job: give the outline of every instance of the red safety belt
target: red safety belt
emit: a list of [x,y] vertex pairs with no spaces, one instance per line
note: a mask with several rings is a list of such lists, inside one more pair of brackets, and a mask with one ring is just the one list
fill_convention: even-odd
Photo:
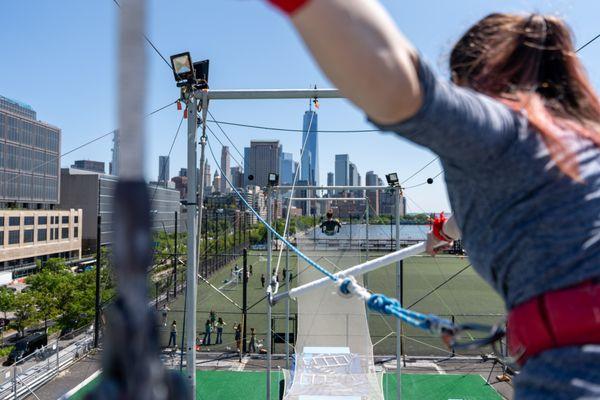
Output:
[[528,359],[546,350],[569,346],[578,346],[588,344],[600,344],[600,282],[587,281],[579,285],[546,293],[530,300],[516,307],[509,312],[507,327],[507,337],[510,356],[515,357],[520,365],[524,365]]

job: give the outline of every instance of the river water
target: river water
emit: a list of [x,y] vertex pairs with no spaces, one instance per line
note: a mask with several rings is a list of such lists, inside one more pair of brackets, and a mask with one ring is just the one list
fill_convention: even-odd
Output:
[[[332,239],[336,238],[343,239],[366,239],[367,225],[365,224],[343,224],[338,235],[331,236],[325,235],[317,227],[317,239]],[[400,225],[400,240],[425,240],[427,233],[430,229],[428,225]],[[395,238],[396,225],[369,225],[368,229],[369,239],[378,239],[383,240],[393,238]],[[311,236],[312,232],[306,236]]]

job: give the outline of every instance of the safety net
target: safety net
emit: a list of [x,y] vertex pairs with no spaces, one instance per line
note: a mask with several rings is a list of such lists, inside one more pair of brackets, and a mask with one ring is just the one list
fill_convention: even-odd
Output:
[[[357,297],[345,298],[339,295],[333,285],[330,285],[298,298],[298,335],[293,366],[286,374],[286,387],[284,400],[301,400],[315,398],[314,396],[383,400],[382,373],[376,371],[373,359],[373,347],[369,331],[365,303]],[[300,249],[311,258],[332,272],[337,272],[344,263],[361,263],[361,252],[354,250],[345,242],[340,247],[335,246],[334,237],[328,237],[327,249],[308,241],[299,241]],[[296,285],[301,285],[322,278],[322,274],[304,262],[299,260]],[[350,228],[344,225],[340,231],[340,239],[347,237],[345,230]],[[362,285],[362,278],[358,277],[358,281]]]

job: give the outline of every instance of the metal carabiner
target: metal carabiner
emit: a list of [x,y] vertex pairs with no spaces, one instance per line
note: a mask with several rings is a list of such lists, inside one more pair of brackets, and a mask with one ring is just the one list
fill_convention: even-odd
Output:
[[[505,336],[506,332],[504,325],[501,322],[493,326],[472,323],[464,323],[466,324],[455,325],[454,329],[442,332],[442,339],[449,348],[457,349],[472,350],[493,344],[500,340]],[[488,334],[480,338],[469,340],[463,340],[463,334],[468,332],[473,332],[480,333],[484,332]]]

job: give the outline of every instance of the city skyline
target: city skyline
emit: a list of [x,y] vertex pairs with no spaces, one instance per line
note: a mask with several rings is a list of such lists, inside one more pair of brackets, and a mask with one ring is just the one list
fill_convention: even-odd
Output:
[[[116,129],[116,103],[115,36],[118,10],[112,2],[48,3],[42,2],[31,8],[26,2],[7,2],[0,17],[5,35],[4,52],[16,59],[31,60],[19,66],[9,63],[0,64],[0,73],[4,76],[35,76],[37,79],[6,79],[1,94],[33,105],[41,120],[50,121],[62,129],[62,154]],[[180,10],[195,6],[190,0],[182,0],[177,7],[161,2],[153,3],[149,11],[151,21],[148,36],[165,56],[188,50],[196,60],[211,59],[211,89],[312,87],[325,88],[332,86],[312,60],[301,41],[283,17],[260,2],[235,2],[207,1],[204,10],[210,16],[202,30],[220,31],[225,22],[231,28],[217,40],[200,40],[197,25],[180,26]],[[600,10],[600,3],[592,1],[573,1],[510,0],[469,3],[469,7],[458,7],[451,2],[429,1],[411,4],[411,8],[392,0],[384,0],[383,5],[423,56],[438,73],[448,78],[446,63],[451,45],[474,21],[492,12],[532,11],[561,15],[572,26],[578,46],[597,35],[597,24],[593,16]],[[348,101],[320,99],[319,178],[323,183],[334,161],[334,154],[348,153],[363,172],[368,169],[381,176],[395,171],[403,181],[436,157],[432,153],[392,134],[364,133],[324,133],[325,130],[356,129],[374,129],[363,114]],[[307,108],[306,100],[290,101],[211,102],[211,112],[217,120],[270,127],[296,129],[297,133],[221,125],[242,153],[250,138],[279,140],[287,151],[300,149],[302,126],[298,119]],[[156,176],[156,158],[163,153],[174,136],[182,116],[173,105],[146,119],[147,133],[146,177]],[[151,49],[147,47],[148,77],[152,89],[144,100],[147,113],[173,102],[179,97],[171,71]],[[407,195],[422,208],[433,211],[449,210],[441,175],[433,185],[425,185],[407,191]],[[61,167],[70,165],[76,160],[87,158],[107,162],[111,160],[111,134],[63,157]],[[595,87],[600,88],[600,67],[595,61],[600,54],[600,46],[594,45],[579,53]],[[185,166],[185,134],[180,133],[171,155],[172,171]],[[442,171],[440,163],[434,162],[406,184],[411,187]],[[437,30],[437,35],[425,35],[422,21],[432,7],[438,11],[427,19]],[[262,54],[258,63],[247,63],[248,54]],[[225,145],[230,145],[213,123],[210,127]],[[222,148],[213,137],[212,144],[217,158]],[[79,55],[77,69],[69,63],[74,53]],[[231,147],[231,154],[242,163],[237,150]],[[286,57],[279,57],[280,49],[286,47]],[[93,123],[90,123],[90,104],[93,104]],[[299,153],[294,150],[294,159],[299,160]],[[94,76],[94,84],[90,86],[90,76]],[[232,166],[238,164],[232,156]]]

